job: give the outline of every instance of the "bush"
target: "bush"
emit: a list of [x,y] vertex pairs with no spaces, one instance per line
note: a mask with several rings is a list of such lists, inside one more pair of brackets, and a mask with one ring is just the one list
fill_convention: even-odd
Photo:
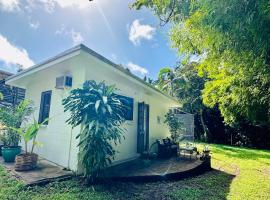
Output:
[[15,106],[8,106],[0,108],[0,123],[3,128],[7,131],[5,131],[5,135],[2,135],[1,139],[2,141],[3,139],[4,145],[11,146],[18,146],[18,144],[21,138],[19,134],[10,127],[16,128],[20,128],[20,127],[23,121],[24,122],[28,121],[28,117],[32,114],[34,110],[32,106],[32,102],[29,100],[23,100],[19,105]]
[[112,144],[116,144],[121,141],[121,137],[125,131],[121,127],[125,120],[123,116],[126,109],[122,104],[119,96],[114,93],[118,90],[113,86],[108,86],[103,82],[97,83],[94,81],[87,81],[83,84],[83,88],[80,88],[72,90],[69,96],[63,100],[65,111],[70,111],[71,115],[67,122],[74,127],[81,125],[81,130],[77,137],[80,139],[79,145],[79,163],[82,165],[85,177],[92,183],[99,174],[100,170],[108,166],[114,158],[116,152],[113,148]]

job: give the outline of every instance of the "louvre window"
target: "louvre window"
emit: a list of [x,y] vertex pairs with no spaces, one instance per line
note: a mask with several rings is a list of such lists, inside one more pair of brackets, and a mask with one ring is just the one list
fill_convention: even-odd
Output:
[[[49,118],[50,107],[51,101],[51,97],[52,91],[44,91],[46,92],[42,92],[41,96],[40,109],[39,114],[39,118],[38,122],[41,123],[48,118]],[[44,123],[44,124],[48,124],[48,121]]]

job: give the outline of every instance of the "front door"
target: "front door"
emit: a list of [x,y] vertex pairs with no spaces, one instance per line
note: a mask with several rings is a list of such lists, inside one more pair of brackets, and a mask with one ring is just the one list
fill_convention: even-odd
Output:
[[140,153],[145,152],[143,151],[148,151],[149,147],[149,105],[144,103],[145,102],[139,102],[138,105],[138,119],[137,138],[137,152]]

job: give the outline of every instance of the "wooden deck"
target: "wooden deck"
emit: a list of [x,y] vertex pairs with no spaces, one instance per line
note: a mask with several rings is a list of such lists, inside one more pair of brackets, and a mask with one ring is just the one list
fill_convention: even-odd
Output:
[[211,169],[210,159],[202,161],[194,156],[190,158],[188,157],[175,157],[168,159],[155,159],[151,160],[143,159],[139,159],[111,167],[103,171],[100,181],[108,180],[125,181],[140,181],[138,182],[154,181],[172,179],[178,179],[185,178],[201,174]]
[[[210,159],[202,161],[194,156],[190,158],[188,157],[175,157],[168,159],[138,159],[128,162],[107,168],[102,172],[100,178],[97,180],[101,182],[106,181],[124,181],[145,182],[152,181],[173,180],[173,179],[177,180],[198,175],[210,170],[211,170],[211,166]],[[27,186],[40,185],[46,184],[53,181],[60,180],[65,180],[70,178],[74,175],[71,171],[63,170],[63,168],[45,159],[41,158],[38,162],[38,166],[35,170],[24,172],[18,172],[14,170],[14,163],[5,163],[2,157],[0,157],[0,165],[4,166],[6,169],[12,176],[21,181]]]

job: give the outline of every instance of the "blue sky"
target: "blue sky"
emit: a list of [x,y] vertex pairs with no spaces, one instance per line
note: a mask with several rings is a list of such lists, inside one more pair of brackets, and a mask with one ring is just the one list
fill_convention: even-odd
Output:
[[152,13],[145,9],[138,11],[132,10],[128,7],[134,0],[94,0],[92,3],[87,0],[0,0],[0,69],[12,72],[16,72],[16,63],[21,64],[25,68],[29,67],[34,64],[41,62],[77,44],[82,43],[109,59],[130,69],[135,74],[142,77],[145,75],[149,77],[156,78],[159,69],[166,66],[174,66],[177,60],[176,53],[170,46],[169,40],[167,34],[169,27],[158,27],[159,22]]

